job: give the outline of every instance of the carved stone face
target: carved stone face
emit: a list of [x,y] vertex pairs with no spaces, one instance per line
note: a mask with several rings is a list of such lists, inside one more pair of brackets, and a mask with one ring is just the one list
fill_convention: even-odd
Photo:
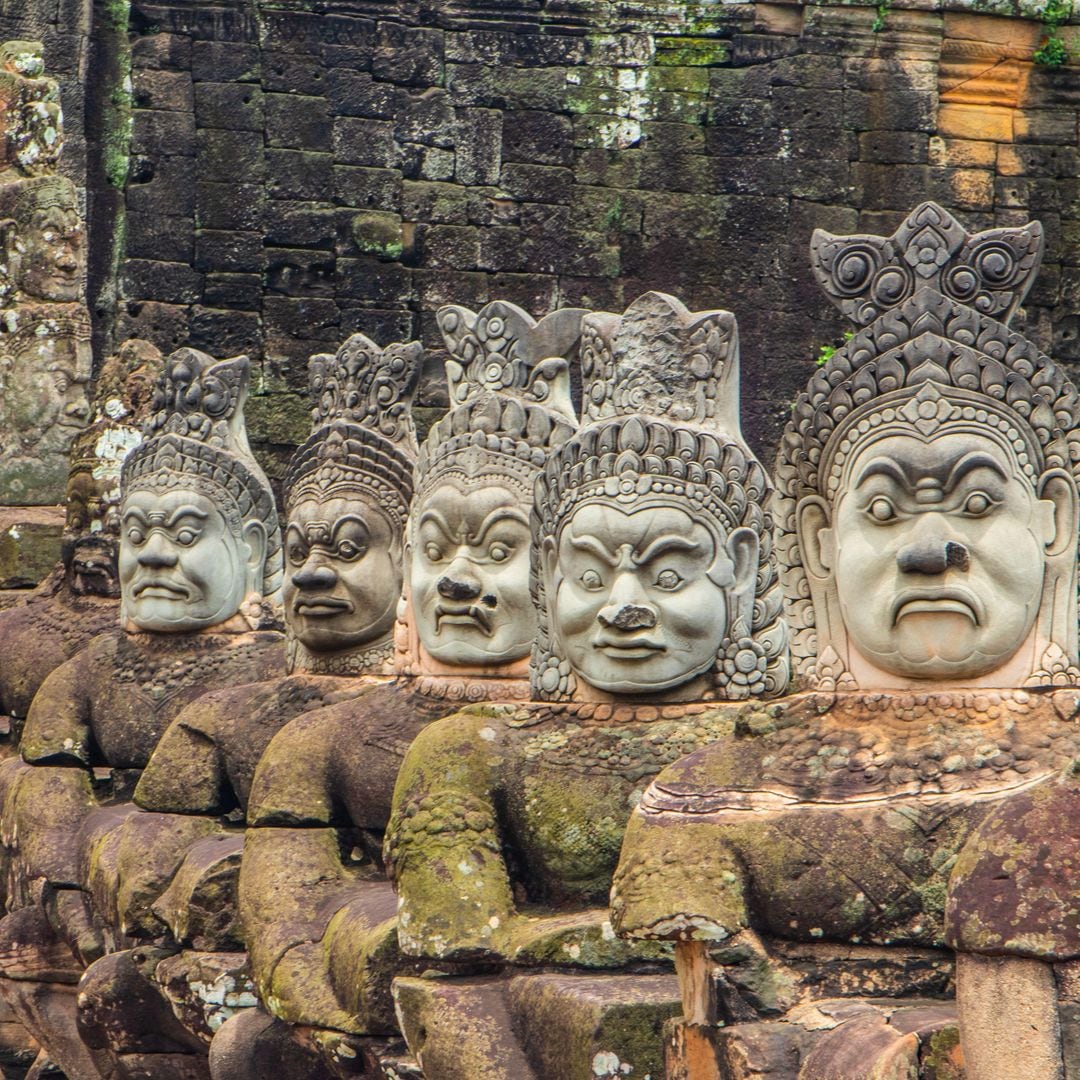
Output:
[[7,230],[6,254],[11,272],[18,288],[27,295],[43,300],[61,302],[78,300],[81,291],[83,268],[83,232],[77,208],[72,200],[71,205],[54,205],[33,210],[26,222],[10,224]]
[[192,631],[224,621],[236,613],[248,592],[254,590],[261,574],[265,542],[259,523],[249,523],[243,537],[236,535],[212,500],[199,493],[179,488],[160,492],[137,490],[124,499],[119,566],[125,614],[142,630],[165,632]]
[[[0,338],[0,385],[5,393],[1,411],[9,428],[42,439],[49,448],[55,443],[65,448],[70,444],[73,429],[80,429],[85,425],[90,409],[87,395],[90,361],[89,346],[70,335],[42,335],[29,338],[24,335],[12,335],[12,339]],[[49,429],[53,427],[62,429],[51,439]]]
[[952,431],[926,442],[914,436],[894,435],[866,447],[850,466],[851,483],[835,505],[833,527],[821,535],[821,562],[833,568],[840,610],[851,644],[867,660],[890,674],[910,678],[979,677],[1008,662],[1029,636],[1042,601],[1047,548],[1055,537],[1055,503],[1038,497],[996,440]]
[[448,478],[413,509],[413,528],[410,564],[410,588],[417,631],[426,651],[438,661],[458,665],[496,665],[526,656],[536,635],[536,616],[529,589],[529,523],[519,495],[483,476],[466,482],[463,478]]
[[402,586],[401,544],[385,514],[357,497],[299,501],[291,511],[286,534],[285,615],[292,633],[308,650],[329,652],[374,641],[391,631]]
[[555,540],[548,540],[544,554],[547,592],[557,636],[575,673],[590,685],[609,692],[636,693],[671,688],[711,669],[729,626],[729,589],[748,577],[751,597],[758,545],[748,530],[738,530],[733,552],[710,529],[680,508],[653,505],[630,511],[590,502],[571,514]]
[[116,544],[113,538],[98,534],[78,537],[72,544],[67,563],[67,574],[69,586],[75,595],[90,595],[114,598],[120,595],[117,567]]

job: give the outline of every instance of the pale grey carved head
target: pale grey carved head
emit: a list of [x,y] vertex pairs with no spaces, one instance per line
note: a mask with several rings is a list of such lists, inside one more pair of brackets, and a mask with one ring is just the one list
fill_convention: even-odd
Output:
[[675,297],[648,292],[621,314],[593,313],[582,319],[584,427],[550,458],[537,482],[533,526],[534,586],[540,621],[532,673],[534,694],[548,700],[648,694],[659,700],[781,694],[787,685],[787,646],[771,540],[771,520],[763,507],[770,489],[766,474],[744,444],[738,425],[738,336],[734,316],[725,311],[689,312]]
[[387,669],[393,653],[392,633],[403,583],[404,530],[413,488],[412,472],[418,451],[411,407],[421,369],[423,351],[419,343],[394,343],[383,349],[362,334],[354,334],[333,354],[314,355],[308,363],[313,404],[313,433],[294,455],[285,479],[286,510],[284,607],[290,647],[290,668],[354,674]]
[[[841,309],[868,324],[818,371],[798,400],[782,442],[777,469],[778,552],[784,575],[797,671],[816,686],[879,689],[941,684],[1000,687],[1059,683],[1077,678],[1077,464],[1080,460],[1080,398],[1058,366],[1005,324],[1027,292],[1042,251],[1039,225],[969,235],[942,207],[924,203],[891,238],[814,236],[814,272]],[[901,299],[887,307],[881,283],[893,275],[911,284],[888,289]]]
[[241,611],[256,612],[262,600],[272,604],[279,599],[282,571],[281,543],[273,496],[264,474],[251,455],[244,426],[243,407],[248,388],[249,362],[246,356],[220,361],[191,348],[183,348],[172,354],[156,387],[145,440],[126,457],[122,471],[121,538],[119,562],[123,618],[143,630],[162,632],[192,631],[222,623]]
[[0,148],[0,168],[11,167],[27,176],[44,175],[54,170],[62,148],[63,130],[59,84],[53,79],[44,77],[44,62],[42,45],[38,42],[10,41],[0,45],[0,130],[3,134],[3,144]]
[[436,315],[450,354],[446,367],[452,410],[433,427],[421,450],[416,472],[417,491],[411,511],[408,536],[408,592],[422,668],[511,666],[527,657],[536,634],[536,617],[529,586],[529,517],[535,476],[553,450],[567,439],[576,427],[567,359],[577,348],[582,310],[560,309],[538,322],[513,304],[495,300],[477,313],[455,306],[442,307]]
[[0,302],[22,299],[62,302],[78,301],[83,295],[85,272],[84,233],[74,185],[65,176],[43,176],[0,184]]

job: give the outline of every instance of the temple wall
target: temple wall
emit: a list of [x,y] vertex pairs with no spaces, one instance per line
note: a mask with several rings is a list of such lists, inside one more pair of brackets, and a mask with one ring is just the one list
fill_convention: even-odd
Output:
[[[89,187],[92,298],[97,353],[134,334],[168,350],[186,341],[220,356],[247,351],[256,365],[249,427],[273,475],[306,430],[305,359],[359,329],[383,341],[421,336],[434,373],[442,356],[433,311],[448,300],[476,307],[498,295],[539,313],[562,304],[618,310],[646,288],[669,289],[693,308],[731,307],[738,316],[742,340],[745,427],[767,461],[794,396],[822,346],[838,341],[844,324],[809,278],[807,248],[811,230],[891,232],[907,208],[928,197],[939,201],[975,229],[1037,217],[1048,227],[1047,261],[1027,305],[1026,331],[1067,365],[1080,359],[1080,161],[1075,68],[1032,64],[1044,28],[1003,4],[998,12],[807,5],[562,2],[328,2],[315,13],[299,2],[112,0],[85,8],[68,0],[0,2],[0,28],[9,37],[37,19],[51,69],[63,79],[70,137],[66,169]],[[422,389],[423,404],[440,404],[434,377]],[[78,30],[93,16],[90,42]]]

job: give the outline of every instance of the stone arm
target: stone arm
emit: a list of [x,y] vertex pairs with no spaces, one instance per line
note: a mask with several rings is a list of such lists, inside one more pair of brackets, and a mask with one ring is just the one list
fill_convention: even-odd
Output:
[[611,911],[614,928],[623,937],[653,940],[722,942],[750,927],[744,868],[728,839],[727,830],[704,815],[650,812],[647,808],[656,789],[653,785],[629,821],[611,893]]
[[[325,937],[332,922],[352,904],[360,903],[368,891],[379,913],[365,923],[364,930],[371,930],[393,912],[393,897],[387,881],[367,881],[343,864],[340,833],[330,828],[251,827],[247,830],[239,880],[239,909],[252,972],[261,999],[270,1012],[287,1021],[360,1033],[366,1029],[361,1019],[340,1004],[331,982]],[[385,898],[389,896],[389,911],[385,913]],[[380,907],[378,891],[384,893]]]
[[88,767],[93,764],[94,744],[88,681],[92,678],[93,656],[88,648],[55,669],[41,685],[28,712],[20,747],[23,759],[32,764]]
[[443,960],[478,961],[505,958],[508,947],[507,932],[515,907],[509,873],[503,857],[496,784],[500,756],[494,737],[497,724],[479,710],[459,713],[432,724],[417,737],[406,756],[398,778],[385,845],[386,863],[399,895],[399,942],[405,954]]
[[220,744],[205,733],[207,716],[228,703],[228,697],[222,703],[220,694],[210,692],[183,709],[165,731],[140,778],[134,794],[134,801],[143,809],[168,813],[203,815],[221,814],[233,805]]

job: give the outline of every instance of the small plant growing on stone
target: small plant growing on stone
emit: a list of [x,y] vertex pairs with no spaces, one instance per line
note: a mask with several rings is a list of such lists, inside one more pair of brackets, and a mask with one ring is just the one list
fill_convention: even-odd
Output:
[[1072,0],[1047,0],[1042,19],[1045,35],[1040,47],[1033,55],[1034,62],[1045,67],[1055,68],[1063,65],[1069,60],[1069,53],[1059,30],[1072,14]]
[[876,11],[876,15],[871,27],[872,33],[879,33],[886,28],[886,20],[891,11],[892,4],[892,0],[882,0],[877,4]]
[[820,346],[818,354],[815,360],[815,364],[819,367],[823,366],[828,362],[841,346],[841,345],[851,341],[854,336],[854,332],[849,330],[844,332],[843,337],[843,341],[831,344],[827,344]]

